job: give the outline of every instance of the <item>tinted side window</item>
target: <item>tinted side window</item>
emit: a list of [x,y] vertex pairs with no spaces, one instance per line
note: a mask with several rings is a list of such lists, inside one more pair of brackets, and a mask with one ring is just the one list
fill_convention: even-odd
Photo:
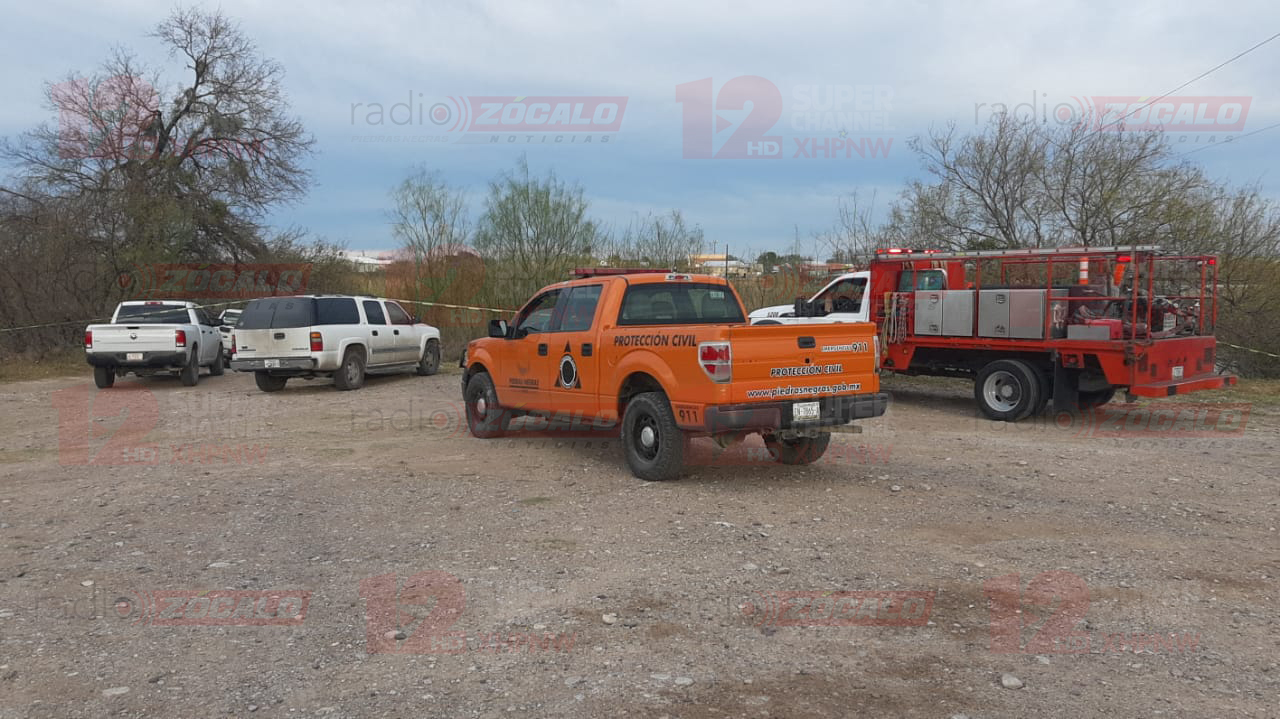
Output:
[[618,325],[674,324],[743,323],[744,319],[741,306],[726,285],[705,283],[649,283],[629,287],[624,297],[618,320]]
[[385,304],[391,324],[400,325],[408,325],[412,324],[411,318],[405,310],[395,302],[386,302]]
[[914,290],[924,290],[929,291],[946,289],[945,271],[941,270],[922,270],[917,273],[913,270],[908,269],[903,271],[900,279],[898,291],[903,292]]
[[313,299],[305,297],[284,297],[282,298],[266,298],[252,301],[241,315],[236,327],[246,329],[293,328],[312,326],[313,316]]
[[585,331],[591,328],[599,299],[602,291],[602,285],[592,285],[572,288],[569,292],[566,306],[558,330],[563,331]]
[[366,300],[362,302],[369,325],[383,325],[387,324],[379,302],[371,300]]
[[360,324],[360,320],[355,300],[348,298],[316,298],[316,325]]

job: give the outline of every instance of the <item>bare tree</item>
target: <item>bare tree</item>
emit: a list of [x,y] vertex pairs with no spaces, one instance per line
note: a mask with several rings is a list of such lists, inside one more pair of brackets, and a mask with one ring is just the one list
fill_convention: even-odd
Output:
[[301,197],[310,181],[302,164],[314,143],[288,108],[281,84],[283,69],[276,62],[261,57],[253,43],[232,20],[217,12],[183,8],[165,19],[152,33],[182,66],[183,80],[166,86],[161,73],[139,65],[127,50],[113,53],[97,73],[87,78],[72,77],[45,88],[50,107],[60,115],[57,126],[45,124],[4,145],[0,154],[18,167],[23,184],[47,198],[87,198],[100,208],[88,241],[109,255],[124,248],[129,254],[162,252],[170,259],[240,258],[260,250],[260,221],[269,207]]
[[873,192],[869,201],[863,202],[858,192],[854,191],[849,196],[837,198],[837,221],[831,229],[817,233],[816,238],[821,246],[825,248],[833,261],[845,263],[853,263],[864,259],[881,246],[884,238],[881,227],[874,221],[873,216],[876,196]]
[[705,252],[706,242],[701,226],[687,224],[681,211],[674,209],[662,215],[635,216],[624,231],[612,253],[619,262],[635,266],[664,267],[682,270],[691,270],[691,256]]
[[1047,156],[1047,142],[1033,122],[1017,120],[1005,113],[994,116],[984,133],[960,137],[953,124],[924,138],[915,137],[908,143],[923,159],[926,170],[948,189],[946,193],[923,193],[916,195],[931,202],[927,213],[954,248],[1002,248],[1046,245],[1044,213],[1038,179]]
[[1088,127],[1076,127],[1054,132],[1042,131],[1049,139],[1049,154],[1039,179],[1044,208],[1049,212],[1046,223],[1055,228],[1055,238],[1061,245],[1098,246],[1158,242],[1169,237],[1169,220],[1173,207],[1207,184],[1200,172],[1191,166],[1175,164],[1165,134],[1158,132],[1100,132]]
[[470,228],[464,193],[452,187],[437,173],[420,168],[400,183],[392,192],[393,208],[390,213],[393,236],[405,252],[419,265],[426,265],[454,252],[470,240]]
[[607,240],[597,222],[587,216],[588,203],[579,187],[567,185],[552,174],[539,178],[531,176],[526,158],[522,158],[515,170],[490,183],[485,212],[479,222],[475,236],[475,247],[497,264],[504,277],[497,279],[512,298],[525,298],[542,286],[565,277],[568,270],[577,265],[588,262]]

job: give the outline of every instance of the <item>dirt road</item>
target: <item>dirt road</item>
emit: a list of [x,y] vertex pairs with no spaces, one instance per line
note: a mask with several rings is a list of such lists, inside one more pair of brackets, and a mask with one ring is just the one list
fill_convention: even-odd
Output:
[[1189,437],[1196,427],[1060,428],[1052,420],[1009,426],[976,419],[962,384],[886,384],[896,398],[887,416],[837,438],[821,463],[797,470],[766,463],[758,438],[727,453],[700,439],[691,473],[677,482],[650,485],[628,474],[615,438],[520,435],[488,442],[470,438],[460,424],[458,376],[374,378],[358,393],[297,381],[276,395],[258,392],[248,376],[228,374],[185,389],[174,380],[126,381],[100,394],[87,377],[0,385],[0,717],[264,716],[1001,717],[1273,716],[1280,703],[1280,538],[1277,534],[1280,416],[1259,407],[1212,437]]

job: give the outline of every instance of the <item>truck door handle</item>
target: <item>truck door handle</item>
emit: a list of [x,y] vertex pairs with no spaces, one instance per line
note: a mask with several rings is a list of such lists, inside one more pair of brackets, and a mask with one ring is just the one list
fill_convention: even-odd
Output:
[[392,331],[394,335],[399,335],[400,333],[398,329]]
[[285,333],[281,332],[276,332],[278,333],[274,333],[273,338],[277,340],[281,340],[285,339]]
[[370,332],[372,336],[378,336],[378,331],[376,330],[374,330]]
[[588,357],[592,356],[593,350],[593,345],[590,343],[583,343],[581,346],[581,355],[584,357]]
[[542,343],[538,345],[538,356],[547,356],[548,352],[548,347],[546,343]]
[[797,339],[798,347],[802,349],[811,349],[815,347],[815,339],[810,336],[802,336]]

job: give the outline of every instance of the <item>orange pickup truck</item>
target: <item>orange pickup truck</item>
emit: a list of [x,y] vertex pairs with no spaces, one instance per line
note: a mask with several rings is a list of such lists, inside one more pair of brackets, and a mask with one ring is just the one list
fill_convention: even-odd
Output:
[[467,423],[472,434],[483,439],[503,435],[512,419],[523,414],[549,417],[556,424],[612,429],[619,421],[627,463],[635,475],[646,480],[674,480],[682,471],[686,440],[707,435],[726,445],[758,431],[779,463],[806,464],[821,458],[830,440],[829,427],[884,414],[889,398],[878,391],[879,344],[873,324],[748,325],[740,298],[723,278],[701,275],[611,270],[578,270],[578,278],[541,289],[511,321],[491,320],[487,337],[470,341],[460,362]]

